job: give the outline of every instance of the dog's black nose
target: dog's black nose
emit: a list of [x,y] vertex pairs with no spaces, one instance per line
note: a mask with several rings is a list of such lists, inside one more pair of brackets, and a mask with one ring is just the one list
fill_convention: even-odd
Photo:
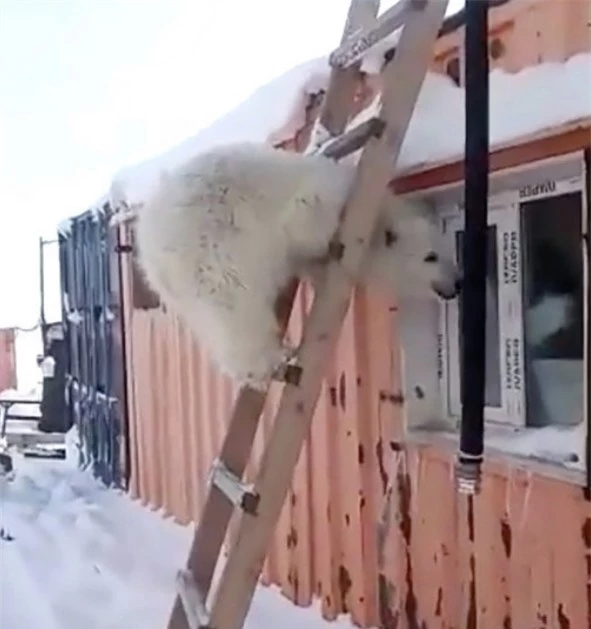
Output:
[[459,294],[461,291],[463,286],[463,282],[461,278],[458,278],[455,282],[454,286],[455,288],[456,294]]
[[438,286],[434,286],[434,291],[439,297],[445,301],[453,300],[457,296],[457,292],[455,288],[450,285],[446,287]]

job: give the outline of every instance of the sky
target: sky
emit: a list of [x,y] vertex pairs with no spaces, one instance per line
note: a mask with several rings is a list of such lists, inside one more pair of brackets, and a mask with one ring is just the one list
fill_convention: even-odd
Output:
[[[57,223],[65,217],[80,213],[107,192],[112,178],[121,168],[160,154],[198,131],[243,101],[253,90],[302,62],[327,53],[338,44],[350,0],[300,0],[291,3],[272,0],[29,0],[0,0],[0,326],[31,326],[37,321],[39,308],[38,241],[40,234],[55,238]],[[463,6],[463,0],[451,0],[448,13]],[[52,273],[50,293],[57,291],[57,277]],[[382,10],[393,4],[393,0],[383,0]]]

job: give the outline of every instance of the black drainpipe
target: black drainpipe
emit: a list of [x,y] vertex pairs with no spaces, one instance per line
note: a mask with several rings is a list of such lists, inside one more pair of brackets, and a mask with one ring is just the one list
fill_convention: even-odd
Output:
[[464,186],[465,222],[462,257],[464,277],[461,304],[461,335],[463,342],[463,356],[461,372],[462,384],[462,410],[457,472],[458,489],[462,492],[472,494],[478,492],[484,448],[485,348],[488,184],[489,168],[489,73],[488,50],[488,0],[465,0],[465,182]]

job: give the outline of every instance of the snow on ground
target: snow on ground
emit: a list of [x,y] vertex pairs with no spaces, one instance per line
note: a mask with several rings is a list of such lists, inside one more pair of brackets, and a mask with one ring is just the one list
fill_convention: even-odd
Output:
[[[129,499],[124,493],[106,489],[87,472],[79,470],[70,460],[55,462],[19,459],[15,461],[16,474],[14,480],[0,479],[0,526],[3,530],[0,541],[0,628],[5,629],[122,629],[165,629],[173,598],[175,573],[185,562],[193,528],[182,527]],[[282,629],[347,629],[352,626],[345,619],[330,624],[322,620],[317,606],[304,609],[295,607],[275,589],[261,586],[256,593],[245,629],[275,629],[281,619]]]

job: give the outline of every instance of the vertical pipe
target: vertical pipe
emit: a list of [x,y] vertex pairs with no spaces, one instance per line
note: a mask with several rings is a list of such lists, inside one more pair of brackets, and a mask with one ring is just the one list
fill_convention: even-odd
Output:
[[484,446],[485,352],[487,236],[488,175],[489,171],[489,74],[488,51],[488,0],[466,0],[465,13],[465,184],[464,192],[465,212],[465,228],[462,253],[464,277],[461,305],[463,356],[461,372],[462,384],[462,407],[460,441],[458,460],[458,483],[460,491],[473,494],[478,490]]
[[40,305],[39,320],[41,324],[41,332],[43,337],[44,345],[45,347],[45,340],[44,336],[45,330],[45,287],[44,264],[44,241],[41,236],[39,239],[39,271],[40,285],[39,283],[40,291]]

